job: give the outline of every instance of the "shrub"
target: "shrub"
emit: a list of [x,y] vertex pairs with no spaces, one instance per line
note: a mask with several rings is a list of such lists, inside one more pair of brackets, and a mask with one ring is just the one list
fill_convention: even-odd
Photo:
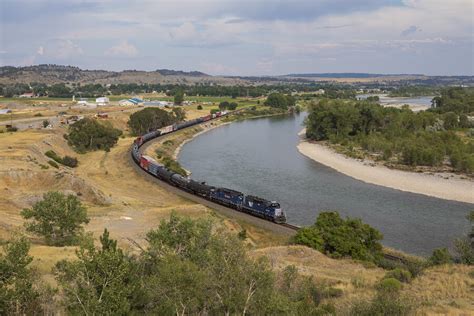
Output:
[[377,285],[377,289],[381,292],[388,293],[394,293],[399,292],[402,286],[401,282],[398,280],[394,278],[385,278]]
[[234,109],[235,111],[238,105],[236,102],[231,102],[227,107],[227,109],[233,111]]
[[50,165],[53,167],[58,169],[59,167],[59,166],[55,161],[51,160],[49,160],[48,163]]
[[241,240],[245,240],[247,237],[247,233],[246,229],[242,229],[238,234],[238,238]]
[[73,168],[77,167],[78,163],[78,162],[77,158],[72,157],[68,156],[65,156],[62,160],[62,164],[69,167]]
[[17,132],[18,130],[18,128],[14,126],[8,126],[6,129],[7,132]]
[[337,298],[342,296],[343,294],[343,290],[338,288],[328,287],[330,288],[325,289],[323,293],[323,296],[327,298]]
[[396,268],[396,269],[390,271],[386,273],[384,279],[387,279],[392,278],[404,283],[406,283],[410,282],[412,278],[412,274],[408,271],[404,269],[400,268]]
[[216,113],[219,112],[219,109],[211,109],[210,112],[211,115]]
[[73,168],[77,166],[78,162],[77,158],[66,156],[62,158],[61,157],[57,155],[57,153],[52,150],[48,150],[50,151],[45,152],[45,155],[50,158],[54,160],[57,163]]
[[62,163],[62,161],[61,157],[58,156],[57,153],[52,150],[47,150],[49,151],[45,152],[45,155],[50,158],[59,163]]
[[187,176],[187,174],[186,170],[184,170],[178,162],[169,157],[164,157],[162,161],[165,167],[170,170],[183,176]]
[[368,302],[364,301],[356,303],[352,308],[349,315],[360,316],[372,316],[376,315],[385,316],[396,316],[409,315],[413,308],[411,304],[405,300],[400,298],[399,295],[388,294],[379,293],[373,300]]
[[42,117],[43,116],[42,113],[37,113],[33,116],[36,117]]
[[45,128],[49,126],[50,124],[49,120],[44,120],[42,123],[43,128]]
[[453,262],[453,259],[449,252],[447,248],[440,248],[434,250],[430,258],[429,259],[429,263],[432,265],[437,265],[448,264]]
[[203,109],[202,105],[198,105],[197,108],[197,110],[202,110]]

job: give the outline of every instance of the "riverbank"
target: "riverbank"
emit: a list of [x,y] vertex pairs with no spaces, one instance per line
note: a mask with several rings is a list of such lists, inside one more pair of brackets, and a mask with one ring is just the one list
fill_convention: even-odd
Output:
[[323,164],[355,179],[368,183],[387,187],[403,191],[426,195],[443,199],[452,200],[469,203],[474,203],[474,182],[466,179],[462,179],[455,177],[447,177],[446,174],[436,174],[416,173],[391,169],[371,161],[364,161],[350,158],[338,153],[321,143],[311,142],[304,139],[304,131],[300,132],[301,142],[296,146],[299,152],[309,158],[319,163]]

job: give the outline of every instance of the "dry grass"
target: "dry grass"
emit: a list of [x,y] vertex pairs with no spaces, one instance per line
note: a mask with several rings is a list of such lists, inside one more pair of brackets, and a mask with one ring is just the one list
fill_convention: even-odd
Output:
[[434,267],[427,270],[420,276],[414,279],[411,284],[407,285],[404,290],[404,294],[412,299],[420,306],[419,313],[446,315],[474,315],[474,278],[468,273],[474,271],[473,267],[462,265],[444,265]]
[[316,283],[327,285],[343,290],[343,296],[339,298],[330,300],[340,312],[348,310],[353,302],[360,300],[367,300],[373,297],[375,292],[374,287],[377,282],[384,276],[385,271],[379,268],[368,268],[360,263],[350,260],[338,260],[332,259],[313,249],[303,246],[284,246],[270,247],[251,251],[251,256],[263,256],[267,257],[274,268],[278,271],[280,271],[289,265],[294,265],[302,275],[312,276]]

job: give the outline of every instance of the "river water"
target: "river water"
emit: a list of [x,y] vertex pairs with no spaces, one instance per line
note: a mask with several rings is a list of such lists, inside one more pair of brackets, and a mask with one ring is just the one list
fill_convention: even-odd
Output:
[[304,113],[293,116],[282,116],[241,121],[219,127],[201,135],[184,145],[178,159],[182,166],[191,171],[193,179],[204,181],[216,186],[222,186],[249,193],[280,202],[287,215],[289,223],[301,225],[312,225],[318,214],[325,210],[338,210],[341,215],[360,218],[379,230],[384,234],[384,245],[415,254],[428,255],[437,247],[452,247],[454,239],[469,230],[466,216],[470,210],[474,210],[473,204],[444,200],[406,192],[365,183],[347,176],[305,157],[297,151],[298,133],[303,127]]

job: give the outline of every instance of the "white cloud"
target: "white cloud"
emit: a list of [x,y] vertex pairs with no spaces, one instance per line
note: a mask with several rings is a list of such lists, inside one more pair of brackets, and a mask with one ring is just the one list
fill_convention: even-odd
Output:
[[43,46],[39,46],[37,52],[38,55],[43,55],[44,53],[44,47]]
[[60,59],[68,59],[75,56],[81,55],[84,53],[81,47],[74,43],[72,40],[67,39],[65,40],[58,40],[54,48],[49,51],[49,54],[55,56]]
[[111,47],[104,52],[105,55],[108,56],[130,57],[132,57],[137,56],[138,52],[137,48],[133,45],[129,43],[125,39],[118,44],[118,45]]

